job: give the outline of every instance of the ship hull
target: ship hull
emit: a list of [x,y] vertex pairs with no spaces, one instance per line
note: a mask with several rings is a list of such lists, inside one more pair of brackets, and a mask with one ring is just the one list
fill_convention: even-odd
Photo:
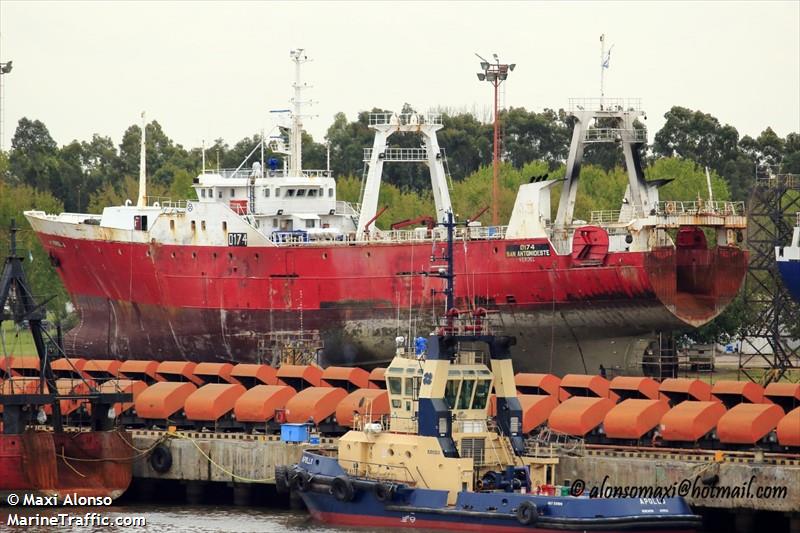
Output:
[[124,459],[131,457],[131,436],[123,431],[66,433],[57,433],[41,431],[27,431],[19,435],[0,435],[0,500],[4,501],[9,494],[15,494],[20,497],[20,504],[24,494],[47,496],[57,495],[60,503],[66,495],[72,498],[92,497],[116,499],[126,491],[132,479],[132,461]]
[[[444,312],[443,283],[430,256],[443,257],[446,242],[427,242],[234,247],[160,244],[114,240],[100,230],[84,226],[85,232],[100,231],[97,237],[74,234],[76,230],[49,223],[50,228],[34,227],[67,289],[80,316],[79,324],[66,335],[65,350],[79,357],[253,361],[263,358],[258,343],[272,332],[318,331],[325,342],[322,362],[340,364],[375,364],[389,360],[393,355],[396,335],[427,335],[433,326],[433,317]],[[719,247],[709,250],[666,247],[646,252],[609,252],[597,265],[580,265],[569,255],[557,255],[546,239],[457,241],[454,248],[456,306],[465,309],[478,306],[499,312],[504,327],[519,338],[514,360],[520,371],[595,372],[600,365],[636,371],[644,351],[640,340],[655,331],[702,325],[717,316],[738,292],[746,269],[747,253],[735,247]],[[541,255],[520,257],[519,250],[527,246],[542,250]]]

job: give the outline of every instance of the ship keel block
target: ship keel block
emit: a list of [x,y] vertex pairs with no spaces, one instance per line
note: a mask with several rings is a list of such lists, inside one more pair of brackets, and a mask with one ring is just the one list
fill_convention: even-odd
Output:
[[285,384],[278,381],[276,369],[268,365],[263,364],[241,363],[234,366],[230,374],[230,376],[249,389],[259,385],[272,385]]
[[[528,434],[538,427],[546,423],[551,413],[558,406],[558,400],[556,395],[537,394],[518,394],[518,398],[523,412],[523,420],[522,425],[523,429],[523,433]],[[496,400],[493,405],[496,405]]]
[[744,444],[753,445],[757,443],[776,427],[785,414],[777,404],[756,404],[740,403],[729,410],[720,418],[717,424],[717,434],[720,442],[727,444]]
[[246,391],[243,385],[227,383],[211,383],[202,386],[187,397],[183,406],[187,420],[209,422],[218,420],[233,410],[236,402]]
[[553,374],[531,373],[517,373],[514,378],[517,390],[522,394],[537,395],[550,395],[558,398],[561,380]]
[[573,396],[555,407],[550,414],[548,422],[549,427],[558,432],[581,437],[585,436],[600,425],[609,411],[614,407],[614,402],[607,398]]
[[296,393],[295,389],[287,385],[258,385],[248,390],[237,399],[234,406],[234,414],[237,421],[252,423],[264,423],[273,419],[276,411],[285,409],[286,404]]
[[286,403],[286,420],[290,423],[304,423],[312,421],[316,424],[320,424],[334,414],[338,405],[347,395],[347,390],[336,387],[309,387],[299,392]]
[[726,412],[724,405],[718,401],[684,401],[664,414],[661,420],[662,432],[662,437],[664,441],[696,442],[705,436],[715,428],[719,420]]
[[661,398],[666,398],[671,404],[676,405],[686,400],[707,401],[712,400],[711,393],[711,386],[707,383],[697,379],[683,378],[668,378],[663,381],[659,387],[659,394]]
[[353,427],[355,413],[357,413],[362,422],[375,422],[379,421],[390,413],[388,391],[379,389],[368,389],[364,388],[355,390],[346,396],[336,407],[336,418],[339,425],[346,427]]
[[195,384],[187,382],[165,382],[154,383],[141,393],[135,402],[135,408],[139,417],[145,419],[164,420],[169,418],[182,409],[186,399],[198,389]]
[[604,428],[607,437],[613,439],[623,439],[638,440],[643,438],[648,433],[658,426],[662,418],[669,410],[667,401],[647,399],[632,399],[627,399],[616,405],[609,411],[604,420]]
[[792,447],[800,447],[800,406],[786,414],[780,421],[777,426],[777,438],[780,445]]

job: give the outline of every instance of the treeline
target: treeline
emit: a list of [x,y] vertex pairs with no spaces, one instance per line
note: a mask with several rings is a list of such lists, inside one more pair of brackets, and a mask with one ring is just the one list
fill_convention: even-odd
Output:
[[[101,135],[59,146],[41,121],[24,117],[18,123],[9,152],[0,152],[0,238],[5,242],[10,219],[14,216],[24,229],[20,241],[34,259],[28,269],[37,291],[53,297],[48,306],[62,315],[67,296],[21,214],[24,209],[41,209],[49,212],[72,211],[101,212],[104,206],[120,204],[137,196],[141,128],[135,124],[126,129],[119,145]],[[794,132],[782,138],[768,127],[758,137],[740,136],[736,129],[702,112],[675,106],[665,114],[666,123],[655,135],[645,154],[647,179],[675,178],[661,192],[662,198],[690,200],[707,195],[703,166],[710,168],[715,198],[745,200],[753,184],[756,167],[769,167],[778,172],[800,173],[800,133]],[[573,119],[563,110],[529,111],[521,107],[502,111],[502,153],[500,209],[501,221],[508,220],[519,185],[540,174],[563,178]],[[447,169],[452,179],[452,199],[457,215],[470,218],[488,204],[491,192],[492,127],[470,114],[442,112],[443,127],[438,133],[439,144],[445,149]],[[304,168],[325,168],[328,148],[340,200],[358,201],[364,168],[363,149],[372,146],[373,132],[369,128],[369,114],[384,110],[361,111],[354,121],[337,112],[322,143],[303,132]],[[171,139],[156,120],[146,124],[148,195],[193,198],[192,180],[202,169],[202,148],[186,148]],[[612,144],[592,145],[585,154],[576,217],[587,219],[593,209],[618,209],[627,183],[621,148]],[[379,203],[391,207],[377,222],[379,226],[433,212],[427,168],[421,164],[386,164]],[[250,166],[261,154],[257,151],[248,162],[245,158],[261,139],[255,134],[230,145],[220,138],[205,149],[207,168]],[[396,133],[390,139],[391,146],[418,147],[420,138],[412,134]],[[557,205],[559,187],[554,187],[553,208]],[[401,112],[414,111],[407,104]],[[488,223],[488,212],[481,220]],[[283,157],[269,152],[268,157]]]

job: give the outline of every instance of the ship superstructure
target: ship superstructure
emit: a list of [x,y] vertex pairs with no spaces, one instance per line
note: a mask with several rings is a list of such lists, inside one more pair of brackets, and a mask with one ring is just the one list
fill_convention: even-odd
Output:
[[[273,335],[316,333],[324,340],[323,363],[373,365],[388,362],[395,351],[391,339],[399,333],[410,336],[429,332],[445,302],[431,273],[430,257],[443,255],[445,231],[435,227],[451,209],[444,152],[435,137],[443,122],[436,113],[375,113],[368,118],[376,134],[373,148],[365,150],[366,173],[360,205],[337,201],[335,182],[329,170],[303,170],[300,137],[303,98],[299,70],[306,54],[295,50],[295,97],[284,158],[268,157],[263,143],[236,170],[204,169],[194,182],[197,199],[178,201],[141,197],[137,204],[109,207],[100,215],[30,211],[25,213],[70,293],[81,320],[65,339],[67,353],[88,357],[146,358],[270,362],[261,349]],[[551,220],[550,190],[555,179],[521,185],[508,226],[481,226],[476,220],[455,229],[454,269],[461,279],[453,295],[456,306],[465,309],[486,308],[498,313],[508,331],[520,340],[513,350],[519,369],[562,373],[596,371],[599,366],[640,373],[651,332],[704,324],[719,314],[738,292],[746,269],[747,253],[739,246],[746,223],[742,203],[699,200],[692,202],[663,201],[657,193],[662,182],[645,182],[638,155],[647,133],[635,120],[643,114],[637,100],[573,100],[571,111],[577,120],[556,220]],[[376,227],[378,195],[384,163],[419,162],[429,167],[436,212],[427,226],[387,230]],[[596,141],[622,143],[630,183],[618,211],[593,212],[588,222],[573,219],[583,148]],[[389,144],[395,132],[418,134],[419,148],[398,148]],[[282,152],[280,138],[268,146],[273,154]]]

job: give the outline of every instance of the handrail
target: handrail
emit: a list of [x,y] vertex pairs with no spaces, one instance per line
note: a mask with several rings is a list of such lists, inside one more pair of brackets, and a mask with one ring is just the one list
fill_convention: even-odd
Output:
[[656,215],[663,216],[697,215],[730,216],[743,216],[746,214],[744,202],[717,201],[698,200],[694,201],[659,201],[656,208]]

